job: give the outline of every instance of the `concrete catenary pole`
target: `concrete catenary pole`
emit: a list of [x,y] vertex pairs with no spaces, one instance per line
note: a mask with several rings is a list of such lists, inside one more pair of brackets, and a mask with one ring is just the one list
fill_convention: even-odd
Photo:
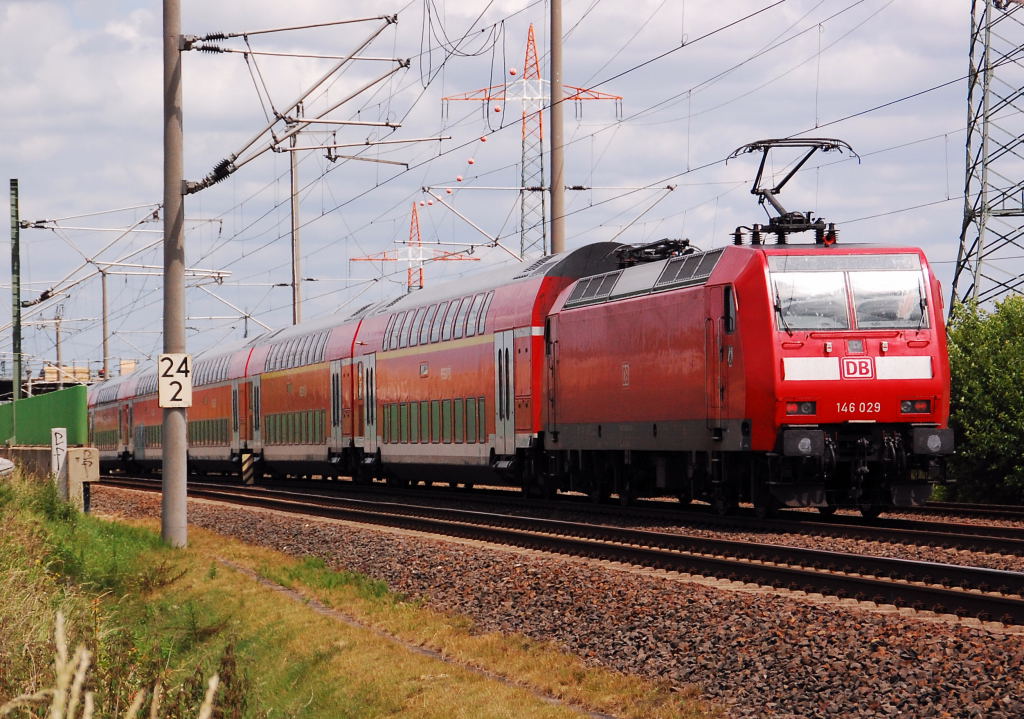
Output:
[[11,276],[12,300],[12,351],[13,355],[12,394],[13,400],[21,399],[22,359],[22,349],[20,279],[20,230],[19,207],[19,184],[17,179],[10,179],[10,186]]
[[[164,138],[164,353],[182,353],[186,352],[184,285],[184,218],[181,25],[180,0],[163,0]],[[187,439],[186,410],[182,408],[164,408],[163,413],[162,444],[163,463],[162,486],[162,539],[172,546],[183,547],[187,545]]]
[[107,280],[107,272],[101,269],[101,287],[102,343],[103,367],[103,374],[104,380],[110,379],[109,330],[109,316],[108,303]]
[[562,60],[562,13],[561,0],[552,0],[550,10],[550,110],[551,130],[550,134],[551,178],[550,192],[551,200],[551,253],[565,252],[565,207],[564,154]]
[[301,320],[300,233],[298,173],[297,162],[297,153],[294,149],[297,141],[297,134],[291,136],[290,143],[293,150],[289,152],[290,160],[291,207],[292,293],[293,325],[299,324]]

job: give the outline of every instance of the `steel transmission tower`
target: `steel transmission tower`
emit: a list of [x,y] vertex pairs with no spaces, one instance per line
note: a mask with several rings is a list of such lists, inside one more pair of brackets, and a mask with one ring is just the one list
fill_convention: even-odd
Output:
[[447,251],[435,249],[425,249],[421,234],[419,216],[416,203],[414,201],[411,211],[409,238],[402,250],[388,250],[369,256],[351,258],[349,262],[407,262],[407,292],[411,293],[424,287],[424,266],[425,262],[446,261],[479,261],[479,258],[466,255],[464,251]]
[[957,262],[951,293],[953,302],[974,300],[981,302],[995,300],[1006,294],[1024,292],[1024,21],[1023,0],[972,0],[964,215]]
[[[462,100],[501,103],[516,100],[522,104],[522,122],[520,180],[520,256],[524,259],[548,254],[550,248],[546,240],[547,212],[544,155],[544,129],[543,114],[550,101],[550,82],[542,77],[534,27],[532,23],[529,28],[522,75],[514,81],[443,98],[444,102]],[[585,100],[615,100],[617,111],[621,106],[621,96],[590,89],[563,84],[563,102],[580,103]],[[512,68],[508,73],[514,76],[518,72]],[[496,111],[501,109],[501,105],[496,105]]]

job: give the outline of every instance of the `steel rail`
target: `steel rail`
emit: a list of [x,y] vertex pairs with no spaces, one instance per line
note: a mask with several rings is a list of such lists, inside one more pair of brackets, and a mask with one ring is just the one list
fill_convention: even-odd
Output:
[[[190,487],[191,496],[270,509],[389,526],[657,568],[826,594],[1024,625],[1024,573],[856,555],[784,546],[711,539],[672,534],[461,510],[422,507],[393,503],[269,491]],[[153,490],[157,485],[119,480],[104,480],[105,484]]]
[[[564,496],[556,500],[541,500],[524,497],[520,491],[488,490],[463,491],[435,488],[427,495],[420,489],[399,488],[381,485],[359,485],[349,482],[326,482],[322,480],[287,480],[279,482],[265,481],[260,486],[279,489],[305,489],[323,492],[333,491],[362,494],[387,492],[392,497],[431,497],[437,499],[456,498],[460,503],[489,504],[497,503],[531,510],[542,509],[557,512],[573,512],[672,525],[701,526],[714,530],[731,529],[854,539],[912,546],[927,546],[1024,557],[1024,528],[944,523],[899,519],[882,519],[865,522],[846,516],[824,516],[809,512],[783,511],[773,517],[759,519],[750,514],[720,516],[702,505],[685,506],[646,500],[626,507],[593,503],[584,497]],[[237,477],[225,477],[225,483],[206,478],[212,484],[238,485]]]

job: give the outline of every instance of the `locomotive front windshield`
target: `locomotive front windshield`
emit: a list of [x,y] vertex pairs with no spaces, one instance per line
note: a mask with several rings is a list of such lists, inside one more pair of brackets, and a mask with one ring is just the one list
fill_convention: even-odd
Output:
[[909,254],[888,255],[776,255],[768,257],[777,328],[783,330],[916,329],[927,327],[926,298],[923,273],[918,256]]

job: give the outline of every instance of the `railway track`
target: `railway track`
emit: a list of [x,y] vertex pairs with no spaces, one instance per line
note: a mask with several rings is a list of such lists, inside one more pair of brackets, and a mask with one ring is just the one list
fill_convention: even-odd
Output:
[[[259,486],[270,489],[312,491],[333,496],[373,496],[379,498],[386,493],[387,501],[405,498],[411,503],[421,502],[424,497],[482,507],[498,504],[531,512],[539,510],[557,515],[576,514],[654,525],[697,527],[713,530],[757,531],[873,541],[910,546],[927,546],[1024,557],[1024,529],[1020,528],[945,522],[941,523],[901,519],[880,519],[866,522],[854,517],[839,515],[828,517],[809,512],[783,511],[771,518],[759,519],[751,513],[722,517],[702,505],[683,506],[656,501],[644,501],[628,507],[594,504],[584,497],[563,496],[556,500],[539,500],[525,497],[517,490],[451,490],[434,488],[427,494],[422,488],[395,488],[377,484],[369,485],[317,480],[263,481]],[[238,486],[237,478],[226,477],[210,483]]]
[[[191,497],[453,536],[550,552],[626,563],[634,565],[856,599],[1024,626],[1024,573],[876,557],[758,543],[693,537],[685,535],[466,510],[311,494],[302,492],[192,484],[188,490]],[[158,491],[159,482],[105,477],[105,485]]]
[[1024,521],[1024,506],[1014,505],[996,505],[944,502],[929,502],[925,506],[903,509],[899,512],[935,516],[942,516],[955,515],[976,517],[986,519],[1002,519]]

